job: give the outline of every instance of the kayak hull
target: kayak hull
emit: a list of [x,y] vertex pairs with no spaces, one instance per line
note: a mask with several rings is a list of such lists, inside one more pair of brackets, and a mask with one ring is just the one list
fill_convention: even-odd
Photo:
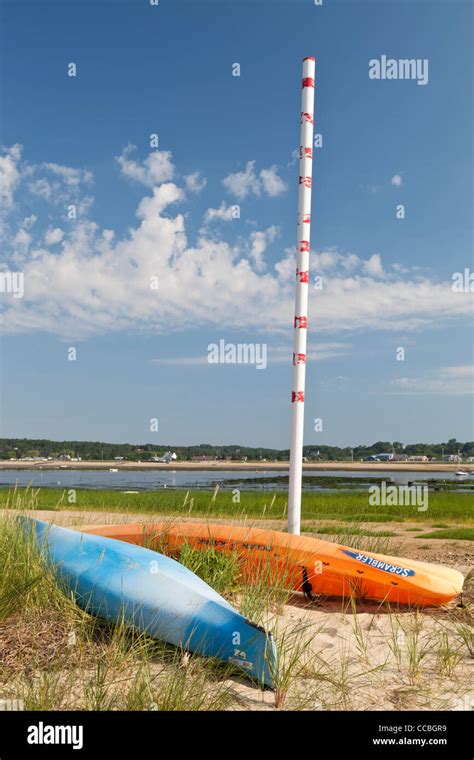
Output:
[[196,653],[230,662],[263,686],[272,686],[276,654],[273,639],[264,630],[248,621],[223,598],[195,574],[171,558],[146,548],[114,539],[71,530],[29,518],[26,526],[33,531],[40,549],[48,563],[52,566],[58,583],[63,590],[74,595],[76,603],[90,614],[115,623],[123,622],[155,638]]
[[382,602],[419,606],[438,606],[450,602],[461,593],[464,579],[458,571],[442,566],[355,549],[342,545],[305,536],[296,536],[277,531],[226,525],[186,522],[159,522],[148,524],[137,523],[114,525],[86,526],[83,530],[97,535],[113,537],[134,544],[158,547],[172,555],[178,555],[183,543],[198,549],[210,548],[227,553],[236,553],[240,559],[244,579],[251,582],[267,571],[274,585],[282,585],[295,590],[330,596],[365,598]]

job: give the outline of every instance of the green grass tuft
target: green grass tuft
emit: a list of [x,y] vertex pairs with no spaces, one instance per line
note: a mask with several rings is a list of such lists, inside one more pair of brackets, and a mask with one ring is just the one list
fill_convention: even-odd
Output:
[[445,530],[439,530],[425,534],[421,534],[416,538],[431,539],[445,539],[474,541],[474,529],[470,528],[450,528]]
[[220,594],[224,592],[230,593],[236,590],[238,586],[238,580],[240,573],[240,565],[237,553],[225,554],[212,548],[202,550],[194,548],[185,543],[181,548],[178,561],[187,567]]
[[360,528],[355,526],[351,527],[333,525],[327,526],[305,526],[302,528],[302,532],[310,532],[315,534],[332,535],[360,536],[367,537],[392,537],[396,535],[396,533],[392,531],[380,530],[382,531],[372,531],[368,529]]

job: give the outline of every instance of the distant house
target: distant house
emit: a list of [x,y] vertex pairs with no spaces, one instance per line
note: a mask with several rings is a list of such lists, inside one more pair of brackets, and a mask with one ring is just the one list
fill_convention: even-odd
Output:
[[411,462],[421,463],[424,462],[428,462],[429,460],[428,456],[424,455],[414,455],[408,457],[408,461]]
[[458,454],[446,454],[448,455],[443,455],[442,460],[443,462],[452,463],[458,462],[462,459],[461,458]]
[[390,461],[394,458],[394,454],[392,453],[378,453],[376,456],[379,461]]
[[365,461],[372,462],[377,462],[379,461],[378,456],[374,455],[370,455],[365,458]]

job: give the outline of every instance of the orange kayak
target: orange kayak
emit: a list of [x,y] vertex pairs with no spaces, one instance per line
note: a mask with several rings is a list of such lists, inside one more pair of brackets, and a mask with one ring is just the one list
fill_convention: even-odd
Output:
[[240,563],[243,577],[247,582],[255,582],[265,572],[273,585],[287,587],[310,596],[315,595],[362,598],[384,602],[422,606],[442,605],[454,599],[461,593],[464,579],[462,573],[444,566],[369,552],[306,536],[296,536],[272,530],[225,525],[187,522],[161,522],[146,524],[138,523],[81,527],[82,531],[153,548],[177,556],[184,544],[197,549],[212,549],[237,556]]

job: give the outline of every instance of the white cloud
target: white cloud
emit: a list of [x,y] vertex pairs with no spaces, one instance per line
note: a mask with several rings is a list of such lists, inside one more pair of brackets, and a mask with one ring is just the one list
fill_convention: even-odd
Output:
[[20,179],[20,173],[18,167],[18,162],[20,161],[22,148],[18,143],[8,148],[1,148],[3,155],[0,155],[0,208],[9,209],[13,206],[13,198],[16,187]]
[[38,218],[35,214],[31,214],[30,216],[24,218],[21,224],[21,227],[25,229],[29,229],[30,227],[34,225]]
[[238,172],[229,174],[223,181],[224,187],[231,193],[240,199],[243,199],[251,193],[258,196],[261,192],[260,182],[254,171],[255,161],[248,161],[245,171]]
[[130,157],[137,147],[133,145],[128,145],[116,159],[124,176],[151,188],[159,185],[172,179],[174,175],[174,166],[172,162],[172,153],[169,151],[152,151],[141,164]]
[[[385,182],[382,184],[371,184],[365,185],[363,184],[359,186],[363,188],[374,194],[378,193],[383,190],[386,186]],[[403,185],[403,180],[401,174],[396,174],[391,177],[390,182],[391,186],[400,187]]]
[[30,192],[34,195],[42,198],[47,201],[50,201],[53,197],[53,188],[46,178],[41,178],[30,183],[29,182],[28,188]]
[[278,167],[275,165],[267,169],[262,169],[260,173],[263,189],[270,197],[275,197],[286,191],[287,185],[277,174]]
[[208,208],[205,213],[204,218],[205,223],[211,222],[215,220],[227,221],[231,221],[235,218],[234,211],[235,207],[231,205],[227,206],[223,200],[218,209]]
[[94,202],[94,196],[84,196],[76,202],[77,212],[79,218],[86,216]]
[[83,183],[91,184],[93,180],[93,175],[90,171],[64,166],[49,162],[44,162],[41,166],[42,169],[50,172],[60,177],[66,185],[73,186],[77,186]]
[[[312,361],[321,361],[347,354],[351,347],[351,344],[343,343],[319,343],[317,347],[314,351],[308,352],[308,359]],[[166,366],[209,366],[207,349],[203,355],[197,356],[155,358],[150,360],[151,364]],[[291,366],[293,348],[289,345],[268,345],[268,364],[281,364],[286,363]]]
[[77,205],[80,215],[86,212],[95,200],[92,196],[82,196],[83,185],[90,186],[93,182],[93,175],[90,171],[61,165],[50,162],[44,162],[36,165],[26,164],[22,169],[22,178],[28,180],[27,185],[28,190],[32,195],[40,198],[45,202],[63,206],[73,202]]
[[380,255],[378,254],[373,254],[367,261],[363,262],[363,269],[366,274],[371,275],[375,277],[383,277],[384,273]]
[[410,270],[409,268],[399,263],[395,263],[391,265],[392,269],[398,273],[403,274],[409,272]]
[[200,172],[197,171],[193,173],[184,177],[186,189],[194,193],[198,193],[203,190],[207,183],[207,179],[201,176]]
[[287,167],[289,168],[293,166],[298,162],[300,155],[299,151],[298,149],[294,149],[291,154],[291,158],[289,162],[287,163]]
[[21,158],[23,149],[23,145],[17,143],[7,148],[3,148],[4,152],[12,158],[15,162],[19,162]]
[[49,227],[44,236],[44,241],[47,246],[55,244],[62,241],[64,234],[63,230],[59,228],[53,228]]
[[[176,206],[185,200],[184,191],[169,181],[156,187],[138,205],[136,222],[121,237],[88,219],[81,218],[64,233],[59,250],[52,241],[60,226],[52,221],[49,243],[34,225],[28,231],[29,241],[22,234],[18,240],[26,286],[24,299],[9,300],[3,315],[3,328],[10,333],[44,331],[70,338],[122,330],[155,333],[203,327],[252,330],[254,334],[262,333],[288,335],[292,325],[296,258],[294,249],[285,251],[282,259],[267,269],[264,255],[269,243],[276,239],[277,229],[274,225],[262,231],[254,230],[233,245],[221,239],[210,239],[204,230],[191,245],[186,234],[185,217]],[[310,281],[310,329],[319,335],[336,331],[339,335],[360,330],[413,331],[428,326],[444,325],[457,318],[465,318],[472,314],[472,293],[453,293],[451,281],[439,282],[413,271],[384,270],[380,253],[366,258],[332,248],[311,254],[311,275],[323,273],[323,290],[314,290]],[[150,287],[151,278],[158,278],[158,291]],[[16,248],[11,244],[10,259],[16,255]]]
[[[307,351],[307,357],[308,361],[321,361],[346,355],[350,352],[352,346],[350,343],[336,342],[322,342],[318,341],[316,347]],[[287,363],[291,365],[293,349],[289,344],[285,346],[270,346],[268,350],[268,363]]]
[[274,241],[280,232],[277,226],[272,226],[263,231],[255,231],[250,234],[250,256],[254,263],[256,271],[261,272],[265,270],[266,266],[263,254],[264,254],[269,243]]
[[391,383],[392,388],[397,389],[393,392],[404,394],[428,394],[451,395],[470,395],[474,394],[474,365],[463,365],[459,366],[441,367],[431,372],[424,376],[412,377],[404,377],[395,379]]
[[286,183],[277,175],[278,166],[274,165],[266,169],[261,170],[259,176],[255,173],[255,161],[247,161],[246,170],[230,174],[224,178],[223,184],[227,191],[240,199],[244,199],[251,194],[258,196],[263,192],[272,197],[279,195],[287,189]]
[[312,256],[312,263],[315,269],[321,272],[330,270],[341,267],[348,271],[351,271],[361,265],[361,260],[356,255],[350,254],[341,254],[335,248],[330,248],[317,253]]
[[20,228],[16,234],[13,241],[15,247],[28,247],[32,239],[31,235],[23,228]]

